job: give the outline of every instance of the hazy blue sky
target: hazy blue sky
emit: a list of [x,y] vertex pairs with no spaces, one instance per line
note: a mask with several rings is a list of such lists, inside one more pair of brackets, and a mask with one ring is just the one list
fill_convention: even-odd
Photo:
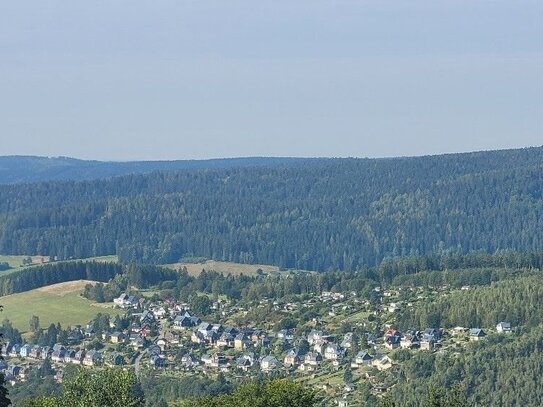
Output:
[[543,1],[411,0],[406,1],[236,0],[153,0],[31,1],[0,1],[0,154],[62,155],[102,159],[163,159],[266,155],[283,156],[394,156],[500,148],[543,144]]

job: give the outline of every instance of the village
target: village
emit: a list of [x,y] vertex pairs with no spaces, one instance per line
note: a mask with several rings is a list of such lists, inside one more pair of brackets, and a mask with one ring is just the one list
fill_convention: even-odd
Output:
[[[36,369],[47,360],[55,372],[55,380],[61,382],[66,369],[72,365],[99,369],[105,366],[135,369],[138,375],[150,371],[172,375],[221,375],[235,379],[259,376],[290,377],[317,388],[341,406],[347,406],[361,396],[359,388],[376,395],[385,393],[395,382],[395,373],[401,361],[396,355],[398,351],[421,352],[461,352],[466,343],[484,340],[488,334],[507,334],[513,331],[510,323],[501,321],[494,327],[457,327],[446,329],[435,327],[422,327],[401,331],[397,328],[397,316],[402,307],[409,307],[426,293],[420,289],[407,293],[376,287],[372,295],[379,300],[375,302],[360,298],[353,292],[326,292],[296,301],[282,302],[264,298],[245,308],[223,298],[213,302],[211,315],[219,318],[211,320],[198,315],[185,303],[124,293],[114,300],[112,306],[124,313],[122,324],[102,316],[84,325],[72,327],[64,342],[48,346],[40,346],[29,343],[3,343],[0,369],[8,382],[14,385],[24,380],[30,369]],[[261,326],[232,324],[251,311],[260,309],[281,316],[281,324],[272,327],[263,322]],[[305,323],[289,326],[288,320],[294,313],[317,308],[323,310]],[[445,294],[450,288],[444,287],[432,291],[433,295]]]

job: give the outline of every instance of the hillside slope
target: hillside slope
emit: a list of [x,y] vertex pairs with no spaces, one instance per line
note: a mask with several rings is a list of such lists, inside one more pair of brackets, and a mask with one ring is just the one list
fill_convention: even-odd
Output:
[[55,255],[62,258],[118,254],[121,260],[162,264],[177,262],[181,257],[200,256],[216,260],[277,265],[282,267],[314,270],[349,269],[375,264],[385,257],[433,253],[511,250],[538,251],[543,248],[543,148],[527,149],[396,159],[319,159],[286,166],[197,170],[136,175],[93,181],[0,186],[0,253]]
[[295,158],[262,158],[258,157],[222,159],[198,160],[155,161],[110,162],[81,160],[64,157],[5,156],[0,156],[0,184],[30,183],[48,181],[63,181],[72,180],[76,181],[98,179],[131,174],[146,173],[154,171],[224,168],[250,167],[257,166],[272,166],[292,164],[304,160]]

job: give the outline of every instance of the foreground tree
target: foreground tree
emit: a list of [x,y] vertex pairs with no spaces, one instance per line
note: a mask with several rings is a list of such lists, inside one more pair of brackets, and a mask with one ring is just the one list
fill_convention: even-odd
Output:
[[66,381],[62,395],[57,397],[46,397],[27,401],[25,407],[86,407],[90,406],[113,407],[144,407],[144,401],[143,393],[135,375],[132,371],[128,371],[113,369],[107,369],[98,372],[79,369],[75,375]]
[[230,395],[221,395],[214,397],[207,397],[181,402],[180,407],[311,407],[315,405],[317,401],[317,397],[312,390],[300,384],[284,379],[276,379],[264,383],[252,382],[241,385]]

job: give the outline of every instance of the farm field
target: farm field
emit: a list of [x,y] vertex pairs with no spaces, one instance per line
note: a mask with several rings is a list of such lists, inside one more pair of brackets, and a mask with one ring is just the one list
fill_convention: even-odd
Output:
[[0,255],[0,263],[6,262],[13,268],[17,268],[23,265],[23,259],[28,257],[32,257],[32,264],[35,265],[41,264],[49,261],[49,256],[36,256],[14,255]]
[[63,327],[79,324],[84,325],[98,313],[108,313],[112,315],[118,314],[118,310],[112,308],[110,304],[100,304],[94,303],[80,296],[86,284],[94,282],[82,280],[63,283],[56,284],[21,293],[0,297],[0,305],[4,306],[0,316],[1,320],[8,318],[21,332],[29,331],[29,321],[33,314],[40,318],[40,326],[46,327],[53,323],[60,322]]
[[165,265],[167,267],[173,269],[179,269],[185,267],[187,268],[189,274],[195,276],[199,275],[203,270],[210,271],[212,270],[220,273],[236,275],[242,274],[247,275],[257,275],[257,270],[261,269],[265,273],[278,273],[280,267],[268,265],[246,264],[209,260],[201,263],[177,263]]

